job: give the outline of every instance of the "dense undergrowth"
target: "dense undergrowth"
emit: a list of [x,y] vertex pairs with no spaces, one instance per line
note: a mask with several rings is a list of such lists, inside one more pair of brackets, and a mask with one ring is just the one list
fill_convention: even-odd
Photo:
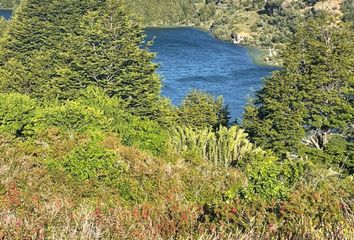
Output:
[[243,127],[230,123],[229,112],[222,99],[197,90],[190,92],[178,107],[160,96],[161,83],[152,60],[154,56],[147,47],[142,47],[144,36],[141,27],[119,2],[111,0],[28,0],[22,3],[11,22],[4,24],[5,30],[0,39],[0,239],[350,239],[354,236],[353,131],[353,47],[351,26],[343,25],[327,15],[309,21],[296,29],[297,33],[284,51],[284,68],[265,80],[264,86],[246,108]]
[[[283,163],[271,154],[250,146],[244,151],[234,143],[249,144],[246,139],[230,140],[229,146],[236,146],[235,152],[243,158],[229,157],[235,161],[228,164],[216,164],[201,152],[203,145],[191,144],[192,148],[177,146],[175,140],[194,141],[192,135],[186,133],[184,138],[160,127],[150,121],[134,117],[117,107],[109,108],[118,100],[107,97],[97,89],[88,89],[79,100],[62,103],[40,104],[26,96],[18,94],[1,94],[0,129],[1,134],[0,147],[1,154],[0,185],[1,198],[0,235],[6,239],[46,238],[55,239],[96,239],[103,238],[126,239],[175,239],[198,238],[206,239],[303,238],[349,239],[353,232],[353,179],[336,172],[324,169],[301,159],[289,159]],[[104,102],[108,104],[91,106],[90,102]],[[219,150],[221,155],[227,156],[228,150]]]

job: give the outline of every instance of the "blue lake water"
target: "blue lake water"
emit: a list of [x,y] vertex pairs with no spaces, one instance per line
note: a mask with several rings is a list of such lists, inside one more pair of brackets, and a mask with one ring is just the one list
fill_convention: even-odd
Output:
[[162,94],[170,98],[174,104],[178,105],[186,94],[193,89],[202,89],[216,96],[223,95],[226,104],[228,104],[233,117],[241,118],[247,98],[253,95],[254,91],[261,87],[263,78],[271,74],[276,68],[269,66],[261,66],[254,64],[245,47],[240,46],[216,39],[208,33],[194,28],[150,28],[146,29],[147,39],[150,40],[155,37],[154,44],[151,48],[152,51],[157,53],[156,62],[160,64],[159,74],[162,76],[164,83]]
[[11,18],[12,14],[12,10],[4,9],[0,9],[0,17],[3,17],[8,20],[9,19]]

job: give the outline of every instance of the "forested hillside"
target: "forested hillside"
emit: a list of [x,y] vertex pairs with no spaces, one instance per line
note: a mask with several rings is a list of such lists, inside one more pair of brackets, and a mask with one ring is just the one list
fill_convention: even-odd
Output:
[[[276,58],[276,52],[273,48],[288,41],[293,34],[295,29],[299,23],[318,14],[322,11],[326,11],[344,21],[354,21],[354,5],[352,0],[296,0],[292,1],[286,0],[208,0],[144,0],[122,0],[129,12],[141,18],[144,26],[176,26],[180,25],[195,26],[210,30],[213,34],[219,38],[227,40],[233,39],[238,43],[248,44],[271,49],[268,56],[269,60]],[[0,6],[9,7],[18,5],[21,0],[0,0]]]
[[182,0],[172,1],[150,0],[143,1],[131,0],[125,0],[129,10],[133,13],[141,17],[147,26],[186,25],[200,27],[211,31],[216,37],[227,40],[232,40],[238,43],[257,46],[268,49],[268,54],[267,59],[275,63],[279,63],[279,59],[277,55],[279,51],[277,47],[289,41],[294,32],[298,24],[309,18],[315,17],[323,11],[327,11],[330,14],[345,21],[353,21],[353,14],[354,8],[353,1],[347,0],[331,0],[315,1],[297,0],[293,1],[283,0],[211,0],[207,1],[203,0]]
[[[341,22],[330,13],[322,12],[314,15],[293,29],[281,52],[282,68],[264,81],[264,86],[247,106],[242,125],[230,123],[228,108],[221,97],[216,98],[203,91],[195,90],[186,95],[180,106],[173,106],[169,100],[160,95],[161,80],[148,45],[144,43],[143,24],[131,12],[133,8],[120,1],[108,0],[26,0],[18,7],[12,20],[3,24],[0,40],[0,239],[339,239],[351,239],[354,234],[354,139],[354,35],[352,22]],[[197,10],[190,11],[185,2],[166,1],[166,5],[155,3],[159,18],[146,18],[166,24],[172,16],[181,16],[178,21],[199,12],[205,3],[193,3]],[[233,1],[206,2],[217,9],[234,4]],[[148,4],[137,12],[152,11]],[[168,19],[162,15],[170,10]]]

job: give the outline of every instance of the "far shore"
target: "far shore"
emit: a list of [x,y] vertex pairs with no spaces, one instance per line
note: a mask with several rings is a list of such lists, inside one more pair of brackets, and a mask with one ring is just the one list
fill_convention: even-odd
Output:
[[[265,58],[268,54],[268,50],[266,49],[251,45],[241,44],[237,44],[240,46],[244,46],[247,50],[254,63],[254,64],[262,66],[278,66],[276,65],[266,61]],[[163,26],[155,25],[150,25],[145,27],[148,28],[159,28],[163,29],[174,28],[194,28],[199,30],[202,31],[210,33],[213,37],[217,38],[209,29],[198,26],[190,25],[176,24],[174,25],[161,25]],[[231,43],[231,40],[227,40],[218,38],[219,40],[229,42]]]

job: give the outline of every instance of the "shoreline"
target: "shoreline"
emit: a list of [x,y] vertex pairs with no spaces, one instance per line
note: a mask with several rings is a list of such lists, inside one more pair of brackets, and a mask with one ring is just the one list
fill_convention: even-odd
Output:
[[251,45],[241,44],[233,44],[231,40],[228,40],[219,38],[209,30],[209,29],[198,26],[191,25],[173,24],[175,25],[161,25],[163,26],[153,25],[145,26],[144,29],[153,28],[167,29],[170,28],[192,28],[197,29],[201,31],[209,33],[210,35],[219,40],[222,41],[228,42],[236,46],[242,46],[246,48],[248,54],[252,60],[254,64],[260,66],[279,67],[279,65],[273,64],[270,62],[266,62],[265,58],[268,54],[267,50],[263,48]]

